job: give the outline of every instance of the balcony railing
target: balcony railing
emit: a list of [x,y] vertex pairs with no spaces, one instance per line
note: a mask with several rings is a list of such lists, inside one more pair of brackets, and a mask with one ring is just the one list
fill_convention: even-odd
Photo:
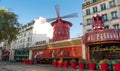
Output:
[[94,1],[89,1],[83,4],[82,6],[83,8],[90,5],[100,2],[104,1],[102,0],[92,0]]
[[102,42],[107,43],[112,41],[113,42],[119,42],[120,40],[120,30],[110,29],[105,29],[107,30],[103,30],[97,31],[98,30],[90,32],[85,34],[84,38],[85,37],[84,41],[85,43],[86,44],[97,43],[101,43]]

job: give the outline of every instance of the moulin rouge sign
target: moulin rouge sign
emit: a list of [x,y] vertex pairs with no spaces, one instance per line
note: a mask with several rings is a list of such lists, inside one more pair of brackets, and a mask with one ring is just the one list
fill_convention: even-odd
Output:
[[82,48],[81,46],[75,46],[73,47],[59,48],[52,49],[40,50],[34,50],[33,53],[33,57],[38,59],[43,58],[62,58],[60,57],[65,58],[74,58],[78,57],[78,58],[82,57],[82,50],[81,52]]
[[110,40],[115,41],[119,41],[120,39],[120,30],[111,30],[113,29],[109,30],[111,29],[107,30],[96,32],[98,31],[94,32],[96,31],[88,33],[84,36],[86,37],[85,42],[86,43],[94,42],[99,41],[105,41],[109,40],[110,42]]
[[116,42],[120,41],[120,29],[115,30],[117,29],[104,29],[104,25],[103,16],[102,16],[97,15],[93,17],[92,20],[92,27],[93,31],[91,32],[86,33],[84,37],[84,43],[87,44],[88,44],[101,41],[102,42],[114,41],[118,41]]
[[46,41],[44,40],[42,41],[38,41],[34,44],[38,45],[46,43]]

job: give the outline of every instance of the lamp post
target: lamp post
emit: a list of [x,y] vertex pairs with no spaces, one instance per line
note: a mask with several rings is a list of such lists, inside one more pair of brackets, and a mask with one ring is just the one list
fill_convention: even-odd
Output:
[[88,25],[81,23],[79,24],[83,26],[83,34],[87,33],[86,32],[86,26]]
[[[89,59],[89,49],[88,46],[86,46],[84,42],[82,43],[82,58],[88,60]],[[85,29],[84,27],[86,26],[85,24],[82,23],[79,24],[83,26],[83,30]],[[83,35],[83,38],[82,39],[84,39],[84,36],[85,36],[85,31]],[[84,40],[83,40],[84,41]]]

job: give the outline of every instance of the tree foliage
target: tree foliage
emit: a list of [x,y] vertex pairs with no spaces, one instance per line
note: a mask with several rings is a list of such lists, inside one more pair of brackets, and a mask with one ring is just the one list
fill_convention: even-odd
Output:
[[16,35],[17,35],[19,31],[20,25],[17,20],[17,15],[12,12],[8,11],[4,9],[0,9],[0,42],[4,40],[7,40],[9,44],[12,40],[16,39]]

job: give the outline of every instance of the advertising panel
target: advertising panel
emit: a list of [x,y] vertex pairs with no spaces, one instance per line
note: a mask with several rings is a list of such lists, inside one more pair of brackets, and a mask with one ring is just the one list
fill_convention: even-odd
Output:
[[36,60],[37,57],[37,59],[48,58],[62,58],[60,57],[65,58],[78,58],[82,57],[82,46],[74,46],[76,47],[71,47],[57,48],[52,49],[40,50],[34,50],[33,52],[33,56]]

